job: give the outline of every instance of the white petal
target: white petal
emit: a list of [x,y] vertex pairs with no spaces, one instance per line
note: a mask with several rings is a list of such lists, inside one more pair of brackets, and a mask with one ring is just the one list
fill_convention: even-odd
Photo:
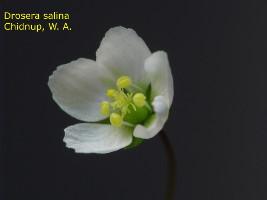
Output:
[[173,83],[173,79],[171,71],[168,60],[167,54],[163,51],[158,51],[154,53],[149,57],[147,59],[145,62],[145,67],[144,65],[147,74],[150,80],[151,84],[152,91],[151,95],[152,99],[156,96],[160,95],[164,96],[167,100],[167,104],[169,108],[172,104],[174,92]]
[[155,114],[151,116],[145,124],[144,126],[142,125],[138,125],[135,127],[133,135],[136,137],[140,138],[147,139],[154,137],[163,127],[168,117],[169,109],[168,105],[167,104],[167,99],[163,96],[157,96],[152,103],[155,113]]
[[53,98],[62,109],[69,114],[74,117],[80,120],[87,121],[98,121],[107,118],[101,114],[100,109],[100,105],[101,101],[107,100],[109,98],[105,95],[108,88],[103,82],[103,76],[106,75],[105,71],[94,61],[87,59],[80,58],[67,64],[62,65],[57,68],[49,78],[48,85],[53,94]]
[[131,29],[127,29],[123,27],[116,27],[110,29],[106,34],[101,43],[99,48],[96,53],[96,62],[108,68],[112,73],[116,79],[122,76],[126,75],[132,78],[134,84],[138,85],[142,87],[147,86],[148,82],[144,69],[144,63],[146,59],[151,53],[144,41],[137,35],[135,31]]
[[132,129],[124,126],[117,128],[111,125],[107,124],[85,123],[81,123],[71,126],[67,127],[64,131],[65,131],[65,136],[63,140],[68,148],[72,148],[78,153],[107,153],[115,151],[127,146],[132,142]]

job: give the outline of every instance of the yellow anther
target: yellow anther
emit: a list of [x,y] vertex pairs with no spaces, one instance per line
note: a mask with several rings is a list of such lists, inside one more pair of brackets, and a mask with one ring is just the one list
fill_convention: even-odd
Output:
[[136,93],[133,97],[133,101],[134,103],[137,107],[141,107],[145,105],[146,103],[146,96],[144,94],[140,93]]
[[108,89],[110,90],[107,90],[107,94],[106,95],[111,98],[114,98],[116,95],[116,90],[112,89]]
[[102,101],[101,104],[101,113],[106,116],[110,115],[109,114],[109,102],[107,101]]
[[110,121],[113,126],[116,127],[120,127],[121,126],[123,122],[123,118],[118,114],[116,113],[112,113],[110,117]]
[[117,87],[120,88],[125,88],[131,85],[131,81],[132,82],[130,77],[126,76],[124,76],[120,77],[117,81]]

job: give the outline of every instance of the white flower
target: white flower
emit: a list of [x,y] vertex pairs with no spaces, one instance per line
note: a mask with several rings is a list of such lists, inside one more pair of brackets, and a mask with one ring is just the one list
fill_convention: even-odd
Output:
[[163,127],[168,117],[169,109],[172,103],[173,97],[173,80],[166,52],[158,51],[152,54],[143,40],[138,36],[134,30],[121,27],[116,27],[110,29],[106,34],[101,43],[99,48],[96,53],[96,61],[88,59],[82,58],[60,66],[53,73],[49,78],[48,84],[54,99],[60,108],[72,116],[85,122],[66,127],[64,141],[67,147],[75,149],[76,152],[85,153],[107,153],[115,151],[128,146],[137,138],[148,139],[156,135]]

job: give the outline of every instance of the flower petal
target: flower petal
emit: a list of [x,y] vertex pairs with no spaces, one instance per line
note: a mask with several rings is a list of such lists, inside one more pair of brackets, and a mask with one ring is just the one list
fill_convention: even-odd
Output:
[[48,85],[53,95],[53,98],[62,109],[69,114],[74,117],[80,120],[87,121],[98,121],[107,118],[101,114],[100,109],[100,102],[109,99],[105,94],[107,89],[109,89],[103,82],[104,77],[105,73],[105,69],[103,69],[94,61],[87,59],[81,58],[66,64],[62,65],[57,68],[49,78]]
[[149,56],[145,62],[145,66],[144,67],[151,83],[152,88],[151,95],[152,99],[156,96],[160,95],[164,96],[167,100],[167,104],[169,108],[172,104],[174,92],[173,83],[173,79],[171,71],[168,60],[167,54],[163,51],[158,51]]
[[78,153],[107,153],[115,151],[127,146],[132,142],[132,129],[124,126],[117,128],[111,125],[107,124],[85,123],[81,123],[71,126],[67,127],[64,131],[65,131],[65,136],[63,140],[68,148],[72,148]]
[[148,119],[144,126],[142,125],[138,125],[135,127],[133,135],[138,138],[148,139],[154,137],[163,127],[168,117],[169,109],[168,105],[167,104],[167,99],[163,96],[158,96],[156,97],[155,97],[153,102],[152,103],[155,113]]
[[116,27],[110,29],[106,34],[101,43],[99,48],[96,53],[96,62],[101,64],[109,69],[115,77],[116,79],[122,76],[127,76],[131,77],[134,83],[139,86],[143,87],[148,85],[148,81],[144,69],[144,63],[146,59],[151,53],[144,41],[137,35],[135,31],[131,29],[127,29],[123,27]]

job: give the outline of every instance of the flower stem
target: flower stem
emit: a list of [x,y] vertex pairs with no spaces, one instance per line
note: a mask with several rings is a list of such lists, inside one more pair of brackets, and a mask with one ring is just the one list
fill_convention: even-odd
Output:
[[168,179],[166,193],[166,200],[173,200],[174,196],[175,187],[176,177],[176,163],[175,159],[174,152],[170,143],[164,131],[162,129],[159,134],[162,140],[166,153],[168,161]]

